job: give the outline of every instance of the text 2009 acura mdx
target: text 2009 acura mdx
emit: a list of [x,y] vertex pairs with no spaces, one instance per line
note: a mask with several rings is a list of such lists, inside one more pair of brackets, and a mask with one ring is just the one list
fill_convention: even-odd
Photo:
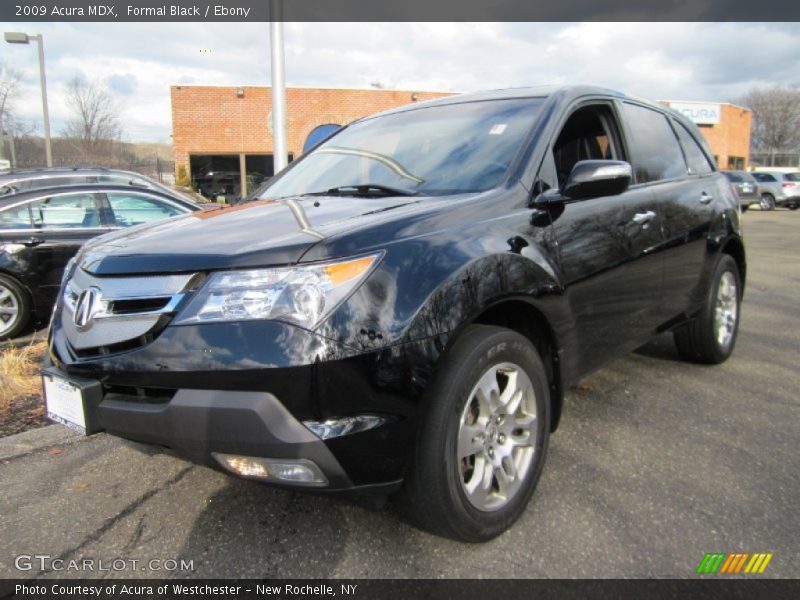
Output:
[[85,428],[171,448],[190,459],[271,484],[318,490],[394,494],[415,522],[439,534],[470,541],[487,540],[509,527],[525,508],[542,470],[549,436],[558,423],[564,391],[581,376],[636,348],[657,332],[673,329],[680,354],[696,362],[721,363],[734,347],[746,268],[737,202],[726,179],[717,172],[696,126],[665,108],[600,88],[502,90],[412,105],[358,121],[328,139],[269,182],[253,201],[105,236],[87,244],[66,273],[50,336],[51,365],[44,375],[49,412],[56,418]]

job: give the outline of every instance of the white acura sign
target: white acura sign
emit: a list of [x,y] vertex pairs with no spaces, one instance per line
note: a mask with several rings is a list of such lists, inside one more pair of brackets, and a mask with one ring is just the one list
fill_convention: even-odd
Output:
[[716,104],[693,102],[669,102],[669,107],[684,115],[697,124],[715,125],[720,123],[721,105]]

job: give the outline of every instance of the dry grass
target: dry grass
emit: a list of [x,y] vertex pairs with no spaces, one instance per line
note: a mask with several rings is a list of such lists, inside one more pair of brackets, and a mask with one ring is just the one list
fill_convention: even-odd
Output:
[[10,410],[13,403],[19,399],[41,394],[41,381],[39,373],[41,368],[42,357],[46,349],[46,342],[42,341],[25,346],[8,348],[0,352],[0,412]]

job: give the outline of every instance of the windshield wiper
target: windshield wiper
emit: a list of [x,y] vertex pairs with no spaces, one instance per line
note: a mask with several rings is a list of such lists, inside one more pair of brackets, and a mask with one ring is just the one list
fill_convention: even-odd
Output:
[[357,185],[346,185],[331,188],[325,191],[308,193],[303,195],[313,196],[336,195],[373,196],[371,195],[394,196],[414,196],[418,193],[413,191],[377,184],[359,184]]

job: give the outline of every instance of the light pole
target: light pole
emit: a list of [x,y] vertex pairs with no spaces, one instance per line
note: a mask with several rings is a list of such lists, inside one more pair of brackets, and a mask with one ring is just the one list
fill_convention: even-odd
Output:
[[14,44],[29,44],[30,40],[35,40],[38,44],[38,51],[41,89],[43,113],[43,124],[45,141],[46,161],[48,167],[52,167],[52,157],[49,116],[46,87],[45,65],[44,61],[43,38],[42,34],[30,35],[19,32],[6,32],[4,35],[6,42]]
[[273,172],[277,173],[288,165],[286,122],[285,69],[283,29],[283,0],[271,0],[270,6],[271,12],[270,38],[271,46],[272,112],[273,136]]

